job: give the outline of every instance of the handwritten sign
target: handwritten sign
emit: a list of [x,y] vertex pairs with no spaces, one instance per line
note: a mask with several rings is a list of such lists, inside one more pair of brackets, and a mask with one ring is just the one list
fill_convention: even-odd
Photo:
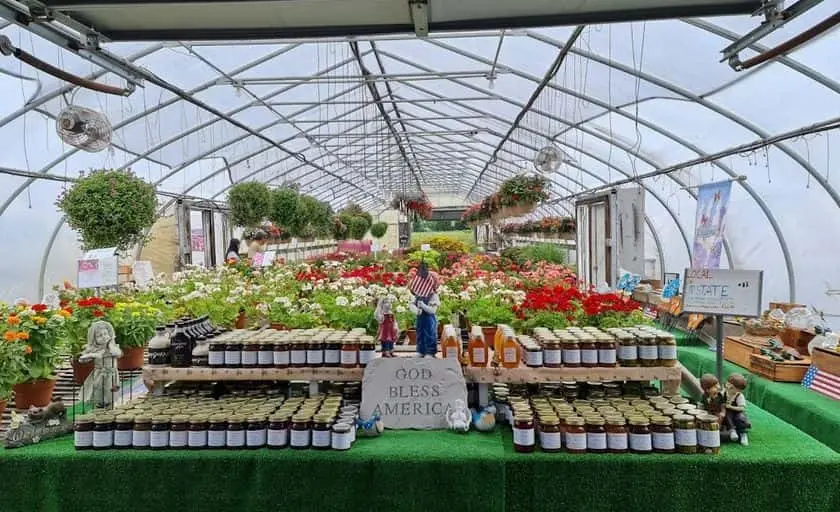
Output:
[[685,274],[683,294],[683,311],[689,313],[696,313],[712,315],[755,317],[760,316],[763,280],[763,271],[747,270],[712,269],[686,269]]
[[411,358],[375,358],[365,369],[362,385],[362,401],[360,412],[362,419],[368,419],[376,415],[380,416],[386,428],[397,429],[441,429],[446,428],[445,414],[450,407],[454,407],[456,400],[467,401],[466,385],[459,363],[453,359]]
[[78,261],[77,266],[77,284],[79,288],[96,288],[110,286],[117,286],[119,282],[118,275],[118,259],[116,255],[116,248],[109,248],[107,249],[99,249],[86,252]]

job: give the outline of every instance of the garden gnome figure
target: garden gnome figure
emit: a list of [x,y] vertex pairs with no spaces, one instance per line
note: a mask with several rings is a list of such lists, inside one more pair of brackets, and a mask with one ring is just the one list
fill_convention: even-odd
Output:
[[716,376],[711,374],[705,374],[700,378],[700,383],[703,393],[701,404],[704,410],[718,418],[718,424],[722,423],[725,416],[725,398],[721,391],[721,386]]
[[378,329],[377,336],[382,346],[382,357],[394,357],[394,345],[399,337],[399,329],[397,321],[393,312],[392,300],[387,297],[381,297],[378,302],[377,307],[374,313],[375,318],[378,323]]
[[738,441],[745,446],[749,444],[748,441],[747,431],[752,427],[745,413],[745,408],[746,404],[743,392],[747,385],[745,377],[740,374],[734,373],[728,377],[726,384],[725,418],[724,422],[726,427],[729,431],[730,441]]
[[78,359],[82,362],[94,361],[94,369],[84,382],[82,392],[83,401],[92,404],[96,407],[109,407],[114,404],[116,393],[119,388],[119,377],[117,369],[117,358],[122,356],[122,352],[115,340],[116,336],[113,326],[105,321],[95,321],[88,330],[87,345]]
[[435,357],[437,350],[437,324],[436,311],[441,302],[436,292],[438,285],[438,278],[430,272],[425,261],[421,261],[417,274],[410,283],[409,289],[415,298],[409,306],[410,310],[417,315],[415,325],[417,342],[416,351],[420,357]]

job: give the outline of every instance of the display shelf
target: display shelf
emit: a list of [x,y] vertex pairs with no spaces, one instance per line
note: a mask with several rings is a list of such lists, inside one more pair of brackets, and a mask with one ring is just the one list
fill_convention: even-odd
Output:
[[154,382],[173,380],[178,381],[255,381],[264,380],[268,381],[281,380],[329,381],[361,381],[363,374],[363,368],[350,369],[336,368],[289,368],[285,369],[269,368],[202,368],[144,367],[143,374],[145,379]]

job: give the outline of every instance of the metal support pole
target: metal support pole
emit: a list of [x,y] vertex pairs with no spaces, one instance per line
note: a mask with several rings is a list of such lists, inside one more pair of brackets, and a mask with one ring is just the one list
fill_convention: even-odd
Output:
[[715,328],[716,332],[715,336],[716,348],[716,376],[719,382],[723,382],[722,378],[723,376],[723,340],[724,336],[723,317],[722,315],[715,315]]

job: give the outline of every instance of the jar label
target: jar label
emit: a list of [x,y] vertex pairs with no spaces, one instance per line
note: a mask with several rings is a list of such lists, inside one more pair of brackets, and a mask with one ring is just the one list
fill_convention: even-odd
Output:
[[544,351],[544,360],[545,364],[552,364],[557,365],[562,363],[562,350],[558,349],[548,349]]
[[269,446],[280,447],[288,445],[288,429],[277,430],[273,430],[269,429],[267,433],[267,443]]
[[514,347],[507,347],[509,348],[504,348],[503,353],[503,362],[508,363],[515,363],[517,360],[518,349]]
[[567,432],[565,436],[566,446],[567,450],[581,451],[587,449],[587,433],[569,433]]
[[118,446],[123,447],[131,446],[133,441],[133,431],[129,430],[118,430],[114,432],[114,446]]
[[340,349],[326,349],[324,353],[324,362],[327,364],[338,364],[341,359]]
[[290,355],[288,350],[283,350],[277,351],[276,349],[273,353],[273,364],[276,366],[288,366],[290,361]]
[[482,364],[486,362],[485,353],[485,349],[482,347],[475,347],[472,351],[472,363]]
[[658,350],[657,346],[642,345],[638,347],[639,358],[647,360],[654,360],[658,359]]
[[243,430],[233,431],[235,430],[228,430],[226,433],[226,443],[228,447],[241,447],[245,445],[245,431]]
[[599,363],[604,364],[616,364],[616,349],[598,349],[598,357]]
[[261,366],[269,366],[273,365],[273,351],[267,350],[260,350],[258,357],[258,364]]
[[207,444],[207,433],[206,429],[201,431],[190,431],[188,437],[188,445],[191,447],[205,447]]
[[585,364],[590,364],[597,365],[598,361],[598,350],[594,349],[580,349],[581,358],[581,362]]
[[359,362],[366,365],[372,361],[374,357],[375,353],[375,349],[365,349],[359,351]]
[[652,432],[652,444],[654,449],[661,450],[673,450],[675,447],[675,437],[673,433],[662,433]]
[[608,449],[613,450],[628,450],[628,438],[626,433],[607,433],[607,437]]
[[169,438],[169,446],[173,448],[182,448],[187,445],[188,431],[171,431]]
[[608,445],[607,444],[607,440],[606,433],[594,433],[588,432],[587,435],[587,440],[586,440],[588,449],[593,450],[606,450]]
[[709,431],[700,429],[702,430],[697,430],[697,436],[699,445],[705,448],[720,448],[720,435],[719,431]]
[[535,367],[543,366],[543,351],[526,351],[526,364],[529,366],[537,366]]
[[139,430],[134,430],[132,438],[132,445],[136,447],[148,447],[150,444],[150,431],[146,430],[143,431]]
[[658,350],[659,358],[666,360],[673,360],[677,359],[677,349],[676,345],[659,345]]
[[323,364],[323,350],[307,350],[307,364]]
[[219,447],[224,447],[226,443],[226,432],[220,430],[218,431],[208,431],[207,442],[208,447],[218,448]]
[[650,434],[637,434],[631,433],[628,435],[629,439],[629,446],[631,450],[638,451],[652,451],[652,440]]
[[627,346],[623,345],[618,348],[618,358],[622,360],[637,360],[638,358],[637,346],[635,345]]
[[168,430],[164,431],[151,431],[150,438],[150,446],[158,448],[165,447],[169,445],[169,431]]
[[331,446],[331,430],[312,430],[312,447],[327,447]]
[[208,366],[223,366],[225,361],[225,351],[209,351],[208,354]]
[[224,359],[225,365],[237,365],[241,364],[241,351],[229,351],[225,351]]
[[290,443],[292,447],[305,447],[310,445],[310,430],[291,430]]
[[581,360],[581,351],[578,349],[562,349],[562,357],[563,363],[572,364],[580,364]]
[[682,446],[697,446],[697,433],[696,429],[674,429],[675,437],[675,441],[677,445]]
[[522,429],[513,427],[513,440],[515,445],[524,446],[533,446],[535,443],[535,437],[533,428]]
[[291,364],[300,365],[305,365],[306,361],[306,350],[291,350]]
[[93,447],[108,447],[112,446],[113,442],[113,431],[94,431],[93,436]]
[[243,351],[241,354],[241,364],[251,366],[256,365],[258,360],[258,351]]
[[341,364],[348,365],[356,365],[358,360],[356,351],[348,350],[341,350]]
[[351,448],[352,442],[352,438],[350,433],[332,433],[331,444],[332,449],[339,450],[347,450]]
[[540,444],[544,449],[551,450],[557,450],[561,448],[561,432],[540,432]]
[[247,446],[264,446],[266,443],[266,439],[267,435],[265,429],[259,429],[257,430],[248,430],[247,433],[247,439],[246,437]]
[[169,346],[164,348],[149,348],[148,361],[150,365],[159,365],[161,366],[170,364],[170,357]]
[[74,444],[76,447],[80,447],[84,448],[93,446],[93,431],[76,431],[74,434]]

